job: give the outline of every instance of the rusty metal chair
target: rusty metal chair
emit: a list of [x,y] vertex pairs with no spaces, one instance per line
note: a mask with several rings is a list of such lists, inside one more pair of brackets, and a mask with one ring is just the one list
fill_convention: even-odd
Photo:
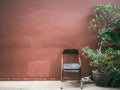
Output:
[[76,49],[64,49],[62,53],[61,62],[61,81],[68,80],[77,80],[75,79],[79,80],[80,83],[82,77],[81,72],[81,61],[79,53],[80,52]]

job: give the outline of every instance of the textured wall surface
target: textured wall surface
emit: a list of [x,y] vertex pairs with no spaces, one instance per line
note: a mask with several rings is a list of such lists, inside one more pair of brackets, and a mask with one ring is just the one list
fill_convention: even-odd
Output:
[[[6,78],[13,77],[37,77],[60,78],[60,71],[61,65],[60,61],[61,53],[64,48],[76,48],[80,50],[82,46],[83,47],[88,45],[92,48],[97,45],[96,44],[96,40],[93,35],[96,33],[88,31],[87,26],[88,28],[88,22],[90,18],[92,9],[94,8],[96,4],[100,3],[104,3],[104,4],[113,2],[113,0],[0,0],[0,77]],[[87,75],[90,74],[90,69],[88,63],[89,61],[84,59],[81,55],[82,61],[82,67],[83,65],[82,71],[83,75]],[[115,0],[114,2],[118,4],[120,4],[120,0]]]

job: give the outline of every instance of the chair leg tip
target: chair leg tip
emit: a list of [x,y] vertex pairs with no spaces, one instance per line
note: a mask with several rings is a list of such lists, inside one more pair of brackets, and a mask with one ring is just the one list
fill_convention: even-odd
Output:
[[59,88],[62,90],[63,90],[63,87]]

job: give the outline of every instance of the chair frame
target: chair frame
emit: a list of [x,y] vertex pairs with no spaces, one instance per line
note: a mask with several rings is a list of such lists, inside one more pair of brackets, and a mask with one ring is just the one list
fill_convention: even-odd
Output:
[[[81,77],[82,79],[81,66],[81,59],[79,53],[80,52],[76,49],[68,49],[69,50],[77,50],[78,51],[78,55],[76,54],[77,55],[79,60],[78,63],[79,65],[80,63],[80,68],[79,72],[78,72],[80,76],[79,77],[79,82],[82,89],[82,82]],[[64,70],[63,72],[62,66],[64,63],[63,64],[64,59],[63,56],[64,54],[62,52],[61,59],[61,80],[62,82],[64,77],[63,76]],[[63,50],[64,53],[64,50],[68,50],[66,49]],[[73,52],[73,54],[74,54],[74,53]]]

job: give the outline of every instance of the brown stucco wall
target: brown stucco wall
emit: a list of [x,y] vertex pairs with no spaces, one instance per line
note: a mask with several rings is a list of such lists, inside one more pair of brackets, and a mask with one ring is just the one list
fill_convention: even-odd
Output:
[[[92,32],[88,31],[87,26],[88,28],[88,23],[91,13],[91,11],[97,3],[110,3],[114,1],[112,0],[0,0],[0,78],[21,77],[23,78],[27,77],[46,78],[60,78],[60,71],[61,65],[60,61],[61,53],[64,48],[76,48],[80,50],[82,48],[80,47],[88,46],[88,45],[93,48],[96,46],[96,41],[93,37],[94,32]],[[88,63],[89,61],[85,60],[81,55],[82,61],[82,67],[83,65],[82,71],[83,75],[89,75],[91,72]],[[114,2],[118,4],[120,4],[120,0],[115,0]]]

